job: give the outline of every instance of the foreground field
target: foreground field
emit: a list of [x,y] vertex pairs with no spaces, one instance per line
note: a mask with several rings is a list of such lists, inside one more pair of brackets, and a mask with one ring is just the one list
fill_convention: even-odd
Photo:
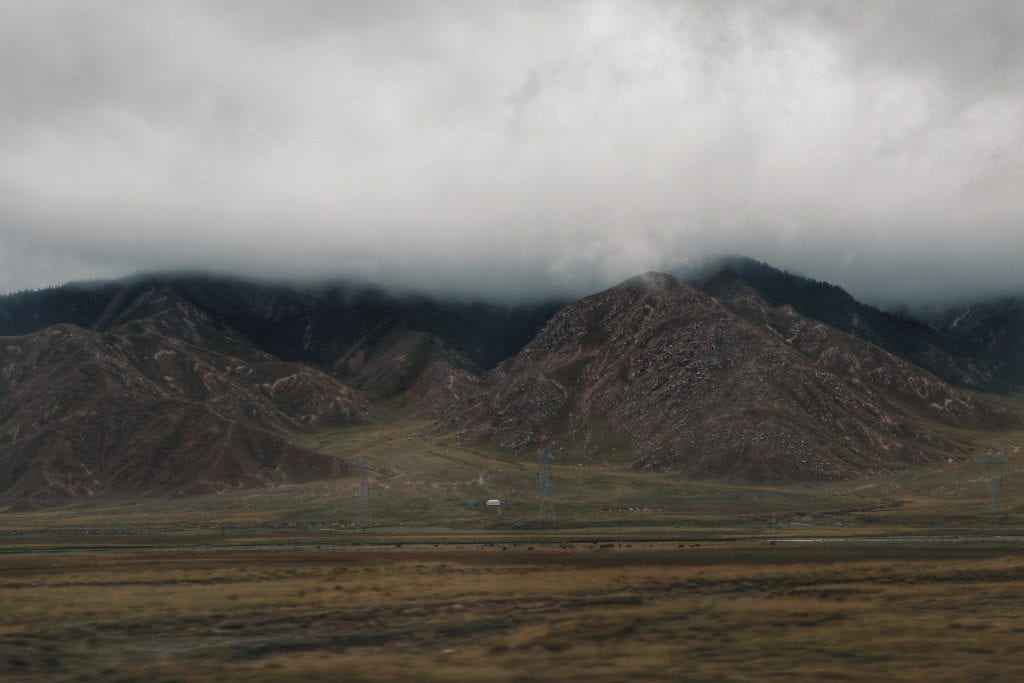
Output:
[[360,546],[329,535],[316,541],[284,535],[276,537],[180,538],[168,549],[165,539],[68,543],[7,537],[0,551],[0,675],[9,680],[330,680],[361,681],[960,680],[1024,680],[1024,539],[917,539],[801,542],[778,539],[683,539],[643,541],[624,538],[516,543],[509,535],[425,544],[390,543],[367,537]]

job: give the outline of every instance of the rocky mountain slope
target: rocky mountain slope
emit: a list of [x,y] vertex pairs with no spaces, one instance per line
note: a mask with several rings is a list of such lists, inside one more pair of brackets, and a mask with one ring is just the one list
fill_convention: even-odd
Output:
[[490,441],[503,448],[521,452],[549,446],[566,457],[601,459],[629,458],[641,469],[680,471],[691,476],[759,482],[835,479],[945,458],[958,447],[931,428],[935,425],[987,428],[1019,423],[1018,417],[962,391],[874,346],[788,309],[774,309],[749,290],[746,315],[740,315],[722,303],[668,275],[651,273],[581,300],[561,310],[519,354],[499,365],[484,381],[450,411],[442,425],[466,442]]
[[294,446],[286,437],[292,431],[369,420],[371,408],[362,397],[341,382],[310,366],[277,360],[175,295],[150,288],[102,323],[102,332],[62,323],[28,335],[0,338],[0,500],[43,503],[94,496],[190,494],[336,476],[347,471],[340,461]]
[[410,328],[407,324],[399,323],[388,329],[386,333],[370,339],[364,339],[347,350],[332,366],[333,374],[345,378],[347,383],[374,396],[399,397],[399,403],[420,416],[438,417],[452,404],[461,398],[476,382],[481,370],[465,356],[451,348],[435,335]]
[[[721,261],[696,280],[697,287],[728,304],[738,285],[748,287],[772,307],[790,306],[799,315],[818,321],[871,343],[954,384],[976,388],[1007,389],[1010,385],[1006,372],[996,356],[981,354],[978,349],[966,344],[956,335],[951,335],[909,315],[894,315],[858,301],[840,287],[795,275],[749,259],[729,258]],[[1024,334],[1016,339],[1024,342]]]

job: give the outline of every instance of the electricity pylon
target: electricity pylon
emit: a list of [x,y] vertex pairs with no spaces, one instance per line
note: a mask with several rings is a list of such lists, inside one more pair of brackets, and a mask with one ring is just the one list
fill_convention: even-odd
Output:
[[550,451],[545,450],[538,453],[539,471],[539,489],[538,520],[542,522],[547,521],[555,521],[555,513],[553,495],[553,482],[551,472],[551,463],[554,458]]
[[359,474],[360,480],[358,498],[357,518],[356,525],[357,530],[362,532],[369,531],[373,526],[369,495],[369,462],[361,458],[359,462]]
[[985,456],[983,460],[986,470],[986,483],[990,498],[989,511],[994,513],[998,513],[1002,512],[1002,481],[1004,468],[1007,462],[1007,456],[1001,454],[989,454]]

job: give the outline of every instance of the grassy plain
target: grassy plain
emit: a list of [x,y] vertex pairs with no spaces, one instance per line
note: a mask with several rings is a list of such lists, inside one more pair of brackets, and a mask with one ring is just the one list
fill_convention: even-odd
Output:
[[1018,541],[826,542],[806,544],[781,541],[599,541],[520,544],[505,538],[437,544],[313,545],[262,538],[263,547],[202,546],[182,547],[42,547],[0,554],[0,673],[8,680],[213,681],[226,680],[423,681],[930,680],[1022,680],[1024,673],[1024,548]]
[[[372,531],[355,530],[357,478],[182,499],[106,501],[0,515],[0,679],[29,681],[144,680],[505,681],[1024,680],[1024,462],[1020,434],[992,435],[992,446],[1010,456],[999,480],[998,510],[991,509],[991,472],[980,463],[981,451],[936,467],[910,469],[849,482],[811,486],[749,487],[683,481],[674,476],[629,472],[620,463],[576,462],[554,467],[556,520],[537,520],[537,463],[470,448],[425,435],[426,422],[382,421],[375,425],[303,437],[308,445],[354,463],[361,456],[371,461]],[[508,502],[499,511],[482,505],[490,497]]]

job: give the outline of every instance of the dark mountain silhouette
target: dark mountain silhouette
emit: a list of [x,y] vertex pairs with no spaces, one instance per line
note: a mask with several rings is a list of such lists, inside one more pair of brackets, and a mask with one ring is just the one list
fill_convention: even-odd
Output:
[[939,334],[953,342],[967,354],[991,366],[998,368],[1003,381],[1008,384],[1018,386],[1024,385],[1024,298],[1006,297],[953,309],[932,317],[930,321]]
[[68,323],[89,329],[104,329],[149,288],[169,292],[237,332],[263,350],[285,360],[311,363],[327,369],[355,345],[385,335],[398,325],[431,334],[479,368],[489,368],[518,351],[563,304],[557,302],[517,306],[505,306],[476,302],[449,302],[416,295],[395,295],[377,287],[353,284],[297,285],[259,283],[235,278],[204,275],[150,275],[109,282],[77,283],[0,297],[0,334],[11,336],[36,331],[57,323]]
[[398,296],[375,287],[346,284],[308,286],[256,283],[238,279],[203,275],[162,275],[130,278],[116,282],[82,283],[0,297],[0,335],[21,335],[61,322],[101,331],[129,316],[141,295],[150,289],[165,292],[195,307],[237,337],[282,360],[311,364],[387,399],[416,387],[421,390],[409,399],[425,413],[435,412],[437,405],[456,393],[466,377],[490,368],[518,351],[561,306],[556,303],[516,306],[440,301],[420,296]]
[[840,287],[789,273],[750,259],[733,257],[721,261],[696,280],[696,284],[704,291],[728,304],[738,292],[741,297],[744,289],[736,284],[747,286],[772,307],[788,306],[802,316],[825,323],[837,329],[876,345],[955,384],[981,388],[1008,389],[1007,379],[1000,364],[962,344],[959,339],[949,336],[910,316],[888,313],[858,301]]

